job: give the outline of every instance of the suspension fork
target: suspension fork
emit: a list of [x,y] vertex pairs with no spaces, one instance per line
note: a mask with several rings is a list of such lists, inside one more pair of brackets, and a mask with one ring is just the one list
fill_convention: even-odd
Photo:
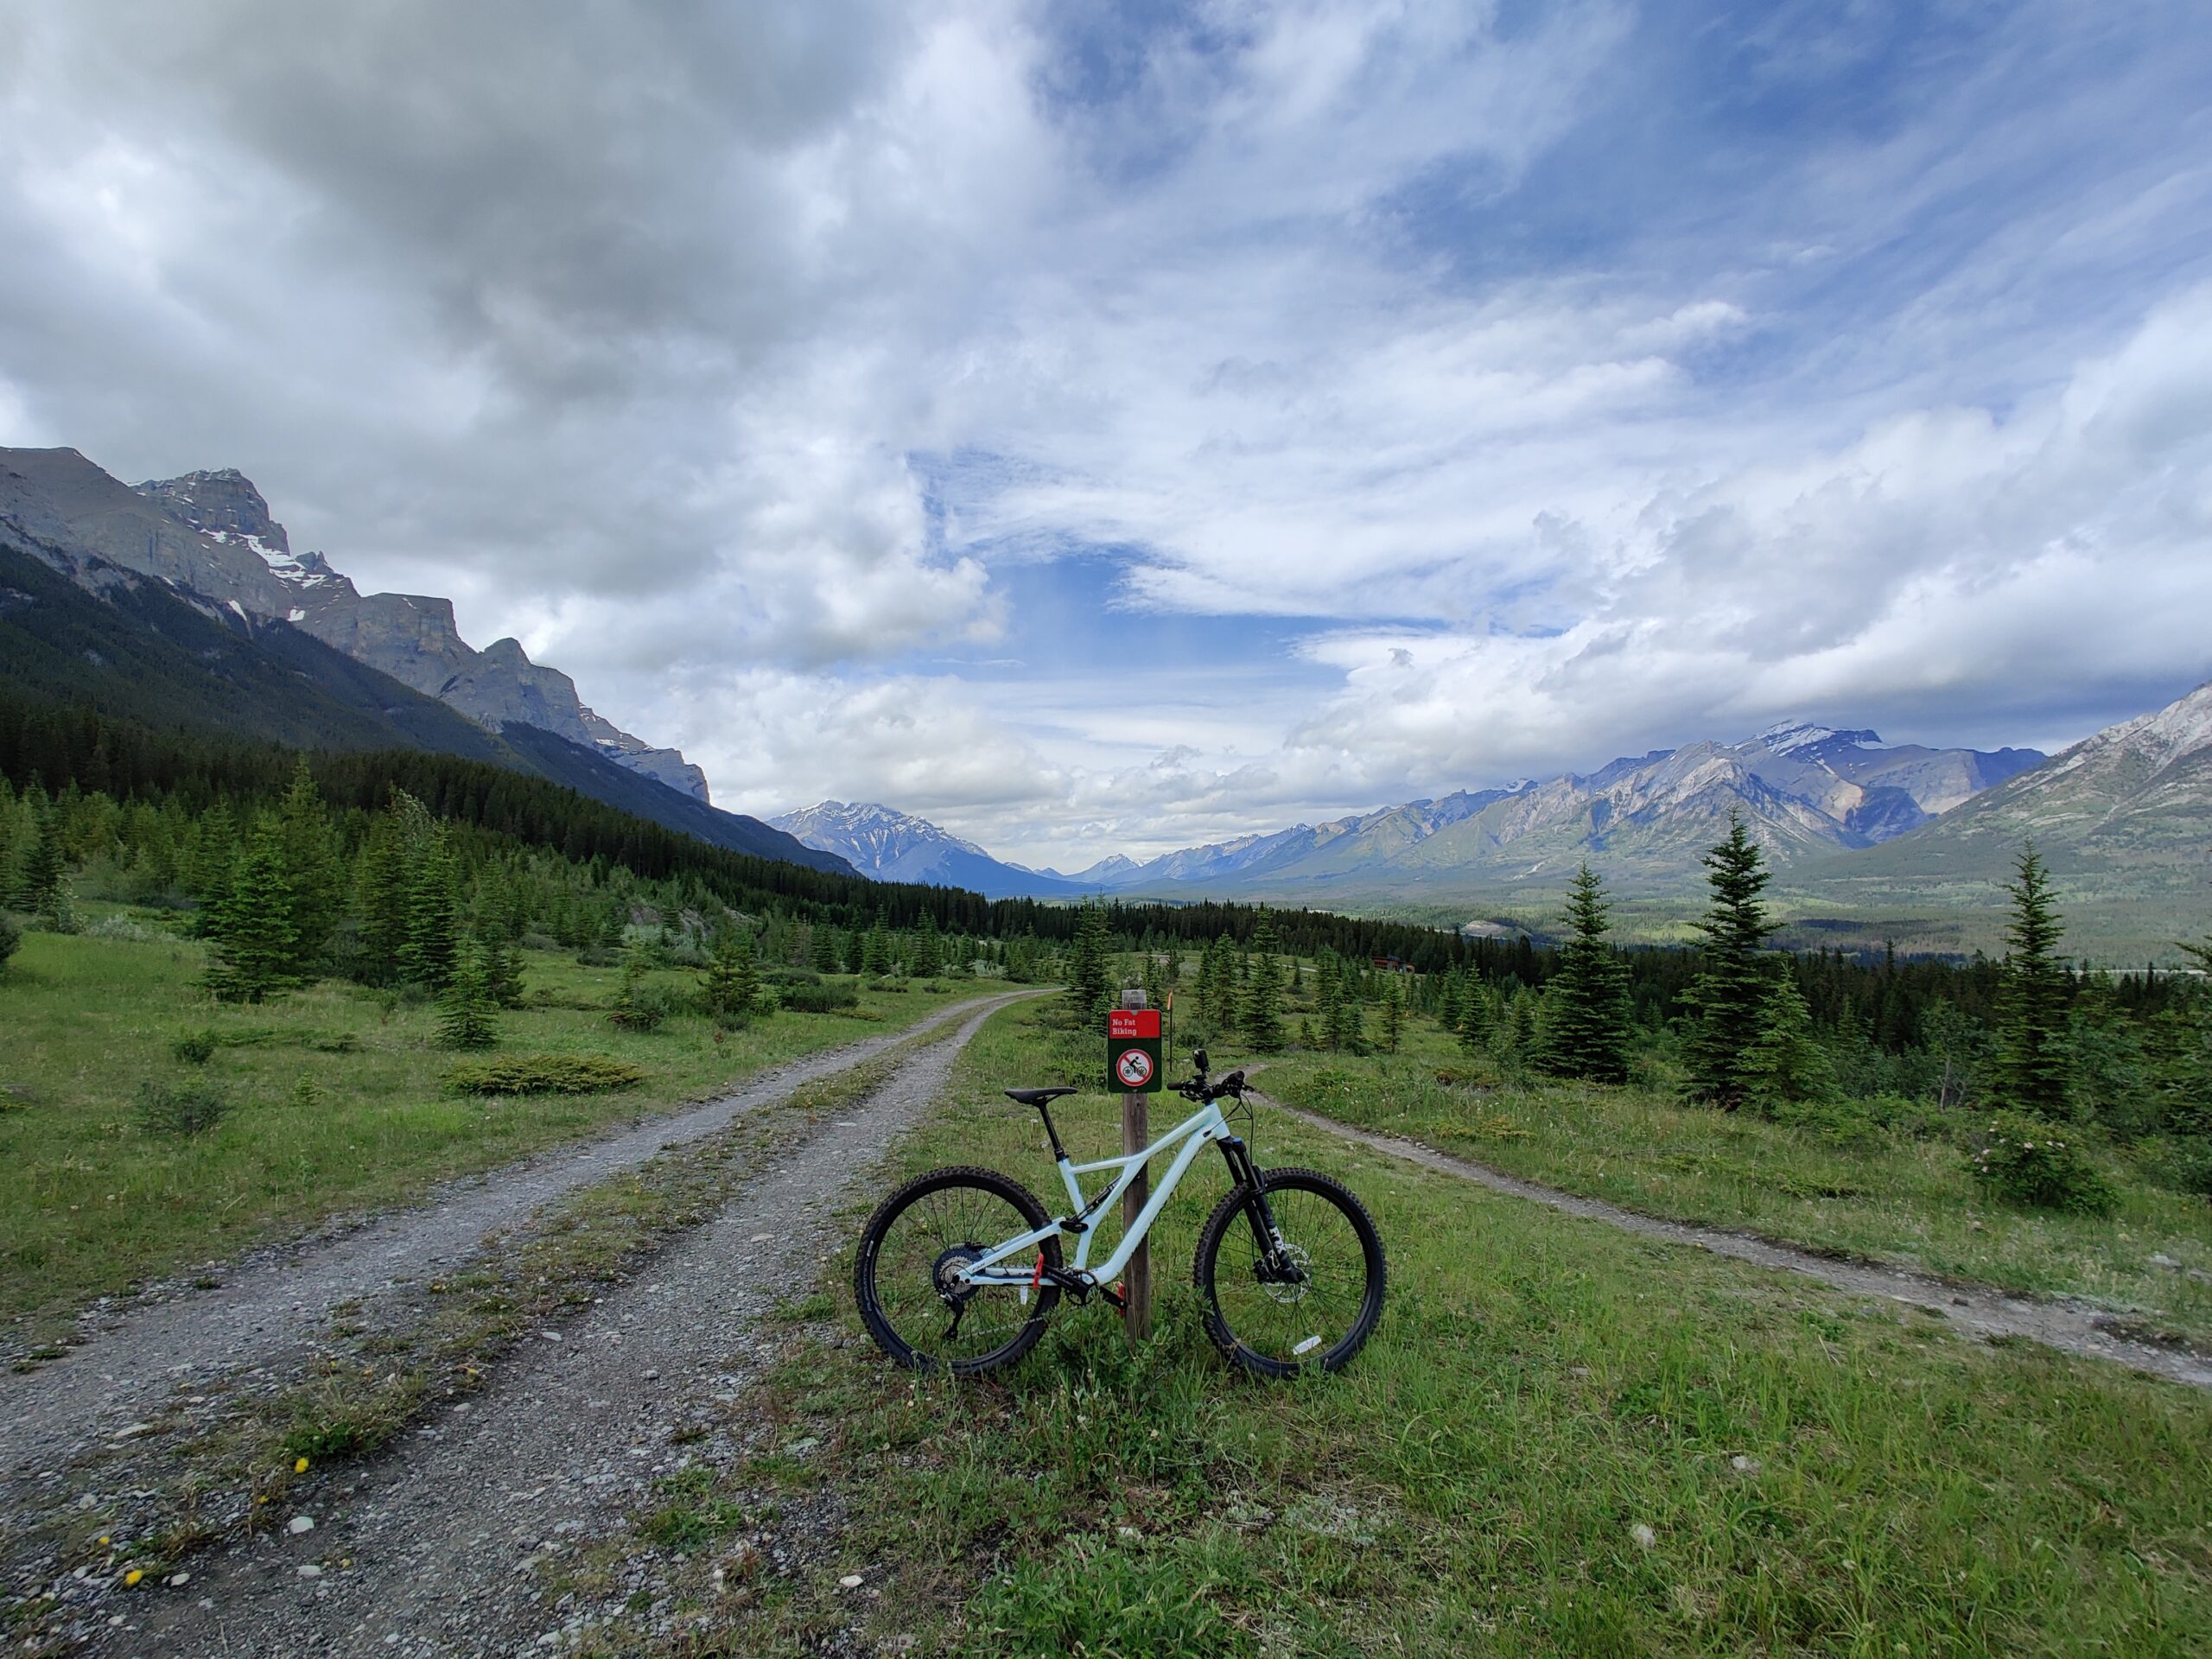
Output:
[[1244,1141],[1232,1135],[1218,1141],[1235,1185],[1244,1195],[1244,1211],[1264,1268],[1271,1274],[1298,1275],[1295,1265],[1290,1259],[1260,1179],[1260,1173]]

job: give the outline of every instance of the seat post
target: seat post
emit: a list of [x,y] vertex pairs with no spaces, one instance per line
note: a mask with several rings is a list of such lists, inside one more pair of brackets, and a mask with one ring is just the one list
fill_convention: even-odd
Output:
[[1037,1105],[1057,1161],[1067,1161],[1067,1156],[1051,1117],[1048,1104],[1039,1101]]

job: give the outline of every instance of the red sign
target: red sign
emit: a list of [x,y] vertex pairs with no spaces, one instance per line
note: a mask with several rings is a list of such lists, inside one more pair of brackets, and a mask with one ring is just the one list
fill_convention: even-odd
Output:
[[1161,1035],[1161,1015],[1157,1009],[1109,1010],[1109,1039],[1159,1039]]
[[1121,1052],[1116,1058],[1115,1067],[1116,1079],[1125,1092],[1143,1090],[1153,1077],[1155,1067],[1154,1060],[1146,1049],[1130,1048]]

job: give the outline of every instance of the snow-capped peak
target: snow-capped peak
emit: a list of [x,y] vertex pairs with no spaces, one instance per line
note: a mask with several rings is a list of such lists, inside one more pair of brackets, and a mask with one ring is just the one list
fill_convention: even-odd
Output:
[[1836,740],[1859,747],[1885,747],[1878,734],[1872,730],[1840,730],[1802,721],[1784,721],[1758,734],[1755,741],[1776,755],[1817,748]]

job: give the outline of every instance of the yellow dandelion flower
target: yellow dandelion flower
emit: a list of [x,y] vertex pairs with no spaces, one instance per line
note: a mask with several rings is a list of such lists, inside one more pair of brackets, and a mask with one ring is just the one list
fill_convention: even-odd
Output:
[[124,1574],[124,1582],[127,1586],[134,1586],[141,1581],[144,1575],[143,1569],[132,1568]]
[[305,1456],[301,1456],[296,1459],[294,1466],[294,1473],[303,1473],[309,1468],[309,1459]]

